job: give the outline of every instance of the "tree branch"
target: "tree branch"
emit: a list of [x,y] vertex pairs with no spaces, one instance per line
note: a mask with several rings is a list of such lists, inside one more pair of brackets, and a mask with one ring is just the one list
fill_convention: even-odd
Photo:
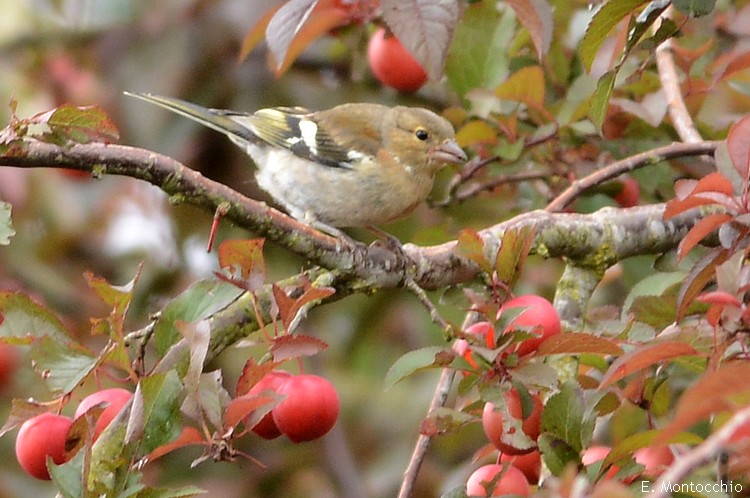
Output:
[[594,186],[615,178],[625,173],[662,161],[680,157],[713,155],[719,142],[715,141],[701,141],[694,143],[675,143],[640,153],[618,161],[587,176],[574,182],[562,193],[547,206],[546,211],[560,211],[572,202],[581,193]]
[[[456,240],[425,248],[407,243],[400,252],[376,245],[359,251],[343,247],[340,241],[317,231],[264,204],[245,197],[226,186],[212,181],[166,156],[131,147],[93,143],[63,147],[36,141],[28,141],[22,151],[0,156],[0,165],[26,167],[49,167],[68,168],[134,177],[156,185],[170,195],[173,201],[190,203],[212,212],[221,204],[228,205],[226,217],[238,226],[249,229],[319,265],[307,272],[311,282],[321,279],[337,291],[326,302],[339,299],[353,293],[370,293],[382,289],[401,287],[408,279],[427,291],[466,283],[479,275],[480,267],[457,250]],[[645,254],[657,254],[674,248],[704,212],[696,209],[666,221],[662,220],[664,205],[650,205],[626,209],[606,208],[592,214],[554,213],[550,210],[529,212],[480,231],[488,256],[497,255],[505,230],[534,226],[536,234],[531,252],[547,257],[564,258],[576,266],[602,272],[609,266],[628,257]],[[249,299],[241,298],[212,318],[211,358],[258,328]],[[616,176],[621,169],[638,167],[660,159],[713,152],[716,142],[702,142],[698,144],[674,144],[615,163],[605,174]],[[260,309],[269,310],[272,296],[263,289],[258,296]],[[566,197],[564,193],[557,202],[564,206]],[[570,188],[577,192],[579,184]],[[266,323],[272,318],[264,315]]]
[[732,435],[741,427],[747,424],[750,419],[750,405],[736,412],[721,428],[706,439],[698,446],[679,456],[669,468],[664,471],[651,489],[653,492],[648,495],[654,498],[666,498],[672,496],[672,487],[676,487],[692,472],[712,459],[722,450],[726,447]]

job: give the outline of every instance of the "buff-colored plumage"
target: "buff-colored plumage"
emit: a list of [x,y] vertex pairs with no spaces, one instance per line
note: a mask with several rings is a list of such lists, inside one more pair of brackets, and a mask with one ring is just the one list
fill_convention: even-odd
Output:
[[177,99],[143,94],[133,95],[188,117],[225,134],[250,155],[257,167],[256,176],[259,186],[266,191],[294,217],[319,228],[366,226],[380,225],[406,215],[427,198],[433,186],[435,172],[447,163],[458,163],[466,160],[465,153],[456,145],[454,130],[446,120],[432,112],[421,108],[393,107],[363,103],[341,105],[328,110],[313,112],[300,108],[279,108],[263,109],[251,114],[205,108]]

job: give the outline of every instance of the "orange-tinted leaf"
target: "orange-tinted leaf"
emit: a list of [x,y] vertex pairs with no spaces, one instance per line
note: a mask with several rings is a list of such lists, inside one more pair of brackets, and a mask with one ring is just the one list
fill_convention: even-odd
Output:
[[[336,7],[330,2],[320,2],[295,33],[283,52],[280,43],[277,50],[272,50],[272,58],[274,62],[274,72],[277,77],[285,73],[286,71],[302,52],[316,40],[333,29],[345,25],[349,20],[349,14],[346,10]],[[270,23],[267,32],[267,40],[271,49],[271,41],[269,33],[272,27]]]
[[680,342],[662,342],[642,346],[621,356],[613,362],[603,378],[600,387],[604,388],[633,373],[637,372],[655,365],[678,357],[699,354],[693,347],[686,343]]
[[275,369],[279,364],[279,362],[267,362],[260,364],[257,363],[255,359],[250,357],[244,365],[243,370],[238,379],[235,392],[235,396],[240,396],[246,393],[266,375]]
[[716,267],[726,261],[730,255],[728,251],[721,249],[713,249],[704,255],[691,269],[680,288],[677,298],[678,307],[677,314],[677,320],[682,319],[685,313],[695,297],[702,292],[705,287],[714,277]]
[[335,293],[335,289],[327,287],[314,287],[308,278],[304,277],[302,283],[303,292],[299,297],[295,299],[289,296],[287,292],[274,284],[272,290],[276,304],[279,310],[279,315],[287,332],[301,309],[306,305],[315,301],[323,299]]
[[699,301],[711,304],[728,305],[730,306],[741,307],[742,303],[738,300],[736,296],[724,291],[712,291],[704,293],[697,297]]
[[544,75],[541,67],[535,65],[533,66],[526,66],[512,74],[509,78],[496,88],[495,95],[500,98],[513,101],[522,102],[534,108],[542,108],[544,103],[545,86]]
[[624,353],[614,341],[609,339],[585,333],[568,332],[553,335],[544,340],[535,354],[540,355],[565,354],[584,353],[590,353],[619,356]]
[[734,53],[728,54],[732,59],[724,68],[718,76],[719,76],[718,80],[720,81],[739,71],[742,71],[750,67],[750,51],[746,51],[738,54]]
[[92,141],[99,141],[108,143],[119,139],[119,131],[107,114],[101,108],[94,106],[79,107],[65,104],[59,107],[50,113],[47,123],[53,133],[66,139],[81,143],[88,143]]
[[486,273],[491,273],[493,269],[484,252],[484,241],[476,230],[468,229],[462,229],[458,236],[456,249],[460,254],[479,265]]
[[750,169],[750,116],[746,116],[735,123],[730,129],[726,140],[728,152],[734,167],[742,179],[747,181]]
[[507,2],[515,12],[522,25],[528,30],[539,57],[542,58],[549,50],[552,38],[553,24],[552,8],[548,2],[539,0],[507,0]]
[[264,394],[246,394],[232,399],[226,409],[224,416],[224,420],[225,428],[234,427],[244,419],[251,413],[257,409],[263,407],[267,407],[269,412],[273,408],[274,402],[280,401],[281,397],[277,397]]
[[719,172],[712,172],[699,180],[692,193],[693,194],[704,192],[718,192],[729,196],[733,195],[733,187],[731,183],[724,175]]
[[456,140],[461,147],[466,147],[471,145],[484,144],[495,144],[497,141],[497,131],[485,121],[481,120],[475,120],[469,122],[456,131]]
[[148,461],[152,461],[173,451],[190,445],[206,445],[207,443],[202,433],[197,429],[191,426],[188,426],[183,428],[177,439],[167,444],[161,446],[152,451],[147,458]]
[[505,283],[512,288],[520,275],[534,239],[535,232],[535,228],[529,224],[521,228],[506,230],[502,237],[500,248],[497,255],[494,267],[499,280]]
[[218,249],[218,253],[219,263],[222,268],[230,273],[234,278],[240,278],[244,286],[249,290],[257,289],[264,283],[266,271],[263,255],[264,238],[248,240],[229,240],[222,242]]
[[691,249],[712,232],[717,229],[724,223],[733,219],[727,214],[711,214],[702,219],[692,227],[688,233],[680,242],[678,248],[678,255],[681,260]]
[[668,220],[683,213],[684,212],[693,208],[705,205],[715,204],[714,200],[704,197],[692,195],[683,200],[680,200],[676,198],[667,202],[663,216],[663,220]]
[[263,40],[267,26],[272,18],[284,3],[279,3],[266,13],[246,35],[243,41],[239,56],[238,57],[240,61],[245,59],[254,48]]
[[270,349],[275,361],[280,362],[290,359],[306,356],[312,356],[328,348],[328,344],[321,340],[315,337],[298,334],[285,334],[274,339]]
[[750,362],[741,361],[722,364],[720,369],[705,374],[684,392],[677,403],[673,419],[663,430],[655,444],[661,444],[668,442],[671,437],[705,419],[712,414],[732,408],[731,398],[739,394],[750,393],[750,385],[747,381],[750,376]]

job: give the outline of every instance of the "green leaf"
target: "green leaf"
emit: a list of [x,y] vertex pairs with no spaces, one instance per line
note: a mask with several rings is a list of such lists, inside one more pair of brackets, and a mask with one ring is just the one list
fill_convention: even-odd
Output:
[[164,373],[156,374],[141,379],[134,396],[126,440],[130,442],[137,438],[139,446],[137,451],[139,455],[148,454],[156,448],[176,438],[180,431],[179,401],[182,390],[182,385],[176,372],[172,371]]
[[385,379],[385,388],[388,389],[411,374],[421,370],[427,369],[432,367],[445,365],[450,359],[444,348],[433,346],[410,351],[399,358],[391,367],[386,374]]
[[716,4],[716,0],[672,0],[672,5],[678,10],[693,17],[699,17],[704,16],[710,13],[714,10]]
[[52,112],[47,122],[54,136],[80,143],[88,143],[94,141],[111,142],[119,139],[119,131],[106,113],[100,108],[95,106],[79,107],[64,104]]
[[449,490],[439,498],[468,498],[466,491],[466,484],[462,484],[454,487]]
[[551,5],[545,0],[508,0],[508,4],[513,8],[520,22],[528,31],[540,59],[548,53],[550,47],[553,34],[553,15]]
[[662,295],[673,286],[683,281],[686,277],[686,273],[681,271],[673,272],[661,272],[645,277],[633,286],[623,305],[623,312],[629,311],[637,298],[643,296],[649,297],[660,296]]
[[595,418],[585,412],[586,403],[585,403],[582,389],[573,381],[569,381],[562,385],[561,391],[555,394],[548,399],[543,410],[541,423],[542,431],[549,433],[554,437],[563,441],[575,451],[580,452],[591,439]]
[[81,475],[83,466],[84,451],[79,451],[72,459],[61,465],[52,465],[48,466],[50,476],[55,484],[60,495],[65,498],[79,498],[85,495],[83,491]]
[[182,337],[174,324],[179,321],[190,322],[207,318],[225,307],[237,298],[244,291],[229,283],[216,280],[205,280],[196,282],[165,306],[155,326],[154,335],[154,341],[157,353],[161,358],[171,346]]
[[4,201],[0,201],[0,245],[8,245],[12,236],[16,234],[13,228],[11,218],[11,210],[12,206]]
[[501,244],[495,263],[495,270],[500,281],[504,282],[508,287],[512,288],[520,275],[534,239],[535,229],[530,226],[525,226],[519,229],[510,229],[505,232],[502,237]]
[[537,443],[541,454],[545,464],[553,475],[560,475],[570,462],[576,464],[580,463],[579,452],[562,440],[549,433],[543,433],[538,438]]
[[24,294],[8,292],[0,292],[0,337],[13,337],[17,338],[40,337],[48,336],[60,342],[69,342],[67,333],[62,323],[56,316]]
[[136,495],[136,498],[186,498],[206,493],[208,492],[198,487],[190,486],[175,489],[153,488],[146,489]]
[[69,393],[94,370],[98,362],[97,357],[81,346],[71,342],[63,344],[48,336],[34,343],[31,349],[31,355],[35,371],[41,375],[50,390],[55,393]]
[[490,273],[494,270],[485,253],[485,247],[484,242],[478,232],[469,228],[465,228],[459,234],[457,240],[456,251],[460,254],[479,265],[483,271]]
[[649,0],[610,0],[600,8],[592,19],[585,33],[580,45],[580,50],[581,59],[587,70],[590,70],[595,57],[599,49],[606,38],[615,26],[623,19],[630,14],[634,12],[641,6],[649,2]]
[[600,130],[603,124],[609,104],[609,101],[614,88],[616,77],[616,71],[612,70],[604,74],[599,80],[590,104],[589,116],[594,124],[597,130]]
[[476,88],[493,89],[509,75],[509,62],[505,55],[515,33],[515,16],[510,9],[501,14],[498,10],[495,2],[478,2],[468,6],[456,31],[448,56],[445,68],[449,83],[458,94],[463,95]]

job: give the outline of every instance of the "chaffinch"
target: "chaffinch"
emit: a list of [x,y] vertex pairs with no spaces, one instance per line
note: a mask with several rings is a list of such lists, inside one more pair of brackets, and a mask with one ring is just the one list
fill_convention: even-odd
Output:
[[182,100],[148,94],[129,94],[195,120],[226,135],[252,158],[257,167],[255,175],[259,186],[267,192],[295,218],[334,235],[341,235],[335,227],[374,227],[406,215],[427,198],[433,186],[435,173],[447,163],[460,163],[467,160],[465,153],[456,143],[454,129],[448,121],[427,109],[365,103],[343,104],[327,110],[314,112],[300,107],[283,107],[262,109],[251,114],[202,107]]

